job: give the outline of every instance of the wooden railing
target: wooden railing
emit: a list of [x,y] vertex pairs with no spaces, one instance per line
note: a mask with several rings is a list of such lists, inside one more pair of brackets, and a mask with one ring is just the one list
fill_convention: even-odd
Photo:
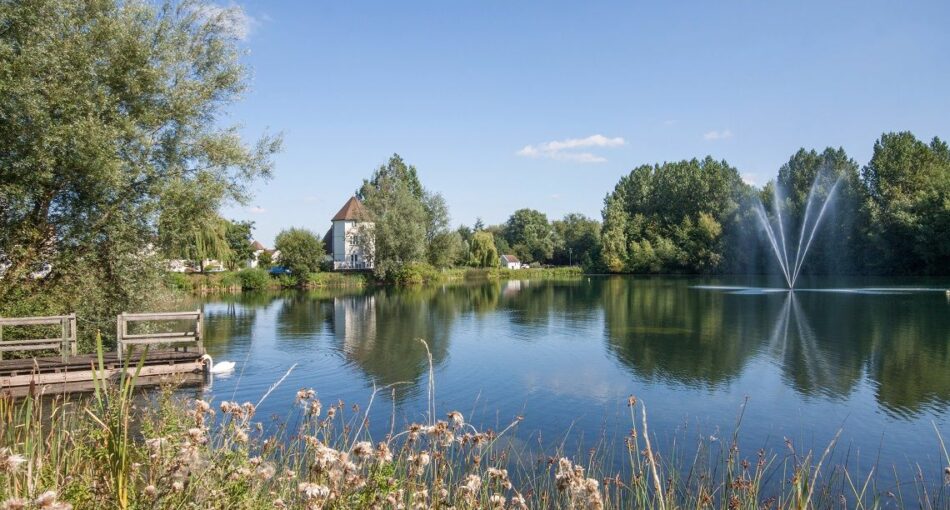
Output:
[[[70,354],[77,355],[77,334],[76,317],[74,313],[70,315],[42,317],[0,318],[0,359],[2,359],[2,353],[12,351],[49,350],[59,349],[64,362]],[[3,326],[55,326],[60,325],[60,336],[53,338],[25,339],[3,340]]]
[[[121,361],[126,349],[138,345],[151,345],[172,344],[177,351],[181,347],[186,353],[189,347],[194,347],[198,353],[203,353],[203,312],[198,310],[191,312],[145,313],[132,314],[128,313],[121,313],[117,319],[117,346],[118,356]],[[195,328],[189,331],[129,334],[129,323],[141,322],[180,321],[183,320],[195,320]]]

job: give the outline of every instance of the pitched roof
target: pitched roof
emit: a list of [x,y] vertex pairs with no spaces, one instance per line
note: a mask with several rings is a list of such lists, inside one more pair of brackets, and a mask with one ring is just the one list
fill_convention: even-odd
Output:
[[259,242],[260,241],[255,240],[251,243],[252,250],[257,251],[262,251],[267,249]]
[[331,221],[357,221],[366,219],[367,214],[362,203],[354,196],[349,199]]
[[500,256],[505,263],[516,263],[520,262],[518,258],[514,255],[511,255],[505,254]]

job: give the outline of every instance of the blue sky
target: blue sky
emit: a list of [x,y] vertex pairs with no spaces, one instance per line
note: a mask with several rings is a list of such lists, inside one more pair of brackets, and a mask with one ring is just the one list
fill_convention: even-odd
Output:
[[331,217],[369,174],[395,151],[417,167],[424,185],[446,196],[454,224],[503,222],[516,208],[535,207],[553,219],[575,211],[599,218],[603,198],[621,176],[637,165],[709,155],[730,162],[749,181],[764,185],[798,148],[842,147],[862,165],[869,159],[874,141],[883,131],[910,130],[922,138],[950,138],[950,2],[751,2],[532,2],[486,1],[272,2],[245,0],[237,3],[246,13],[246,60],[253,71],[250,90],[224,121],[242,125],[248,140],[265,131],[284,133],[285,149],[276,159],[275,178],[254,187],[257,195],[248,207],[228,207],[225,216],[256,221],[256,237],[269,246],[279,230],[296,225],[324,233]]

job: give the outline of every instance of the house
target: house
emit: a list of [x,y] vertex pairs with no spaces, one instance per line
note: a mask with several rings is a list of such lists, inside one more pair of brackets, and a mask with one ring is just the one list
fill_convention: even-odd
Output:
[[361,239],[361,234],[368,234],[373,227],[373,222],[368,221],[368,212],[360,201],[355,197],[351,197],[331,220],[332,225],[324,237],[323,241],[328,257],[332,262],[334,270],[365,270],[373,268],[372,248],[371,244],[367,247],[366,242]]
[[269,251],[263,244],[256,240],[251,243],[252,252],[252,256],[248,262],[248,267],[253,268],[257,268],[259,265],[260,256],[264,253]]
[[515,255],[506,254],[500,256],[500,264],[502,268],[511,269],[521,269],[523,266],[521,262]]

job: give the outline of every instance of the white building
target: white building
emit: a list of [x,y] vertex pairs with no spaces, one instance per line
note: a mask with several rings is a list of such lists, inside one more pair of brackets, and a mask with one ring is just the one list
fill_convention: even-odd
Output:
[[521,269],[523,266],[519,259],[514,255],[506,255],[500,255],[500,264],[502,268],[513,269]]
[[328,256],[332,258],[333,270],[364,270],[373,268],[372,249],[364,249],[366,242],[360,242],[359,238],[363,233],[368,235],[374,224],[368,220],[368,213],[361,202],[355,197],[351,197],[332,219],[332,226],[323,239]]

